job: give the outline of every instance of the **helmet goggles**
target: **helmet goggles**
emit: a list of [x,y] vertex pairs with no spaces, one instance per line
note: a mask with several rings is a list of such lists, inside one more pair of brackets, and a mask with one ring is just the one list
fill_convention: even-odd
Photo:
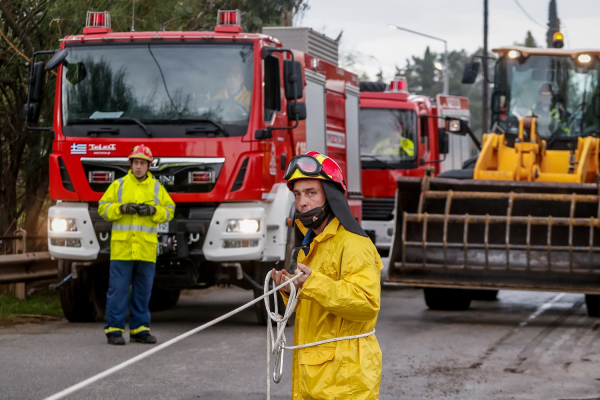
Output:
[[310,177],[316,177],[320,176],[325,178],[331,181],[331,179],[327,174],[323,173],[323,166],[314,156],[303,154],[293,157],[289,164],[286,172],[283,179],[288,180],[292,177],[295,171],[298,170],[304,175]]

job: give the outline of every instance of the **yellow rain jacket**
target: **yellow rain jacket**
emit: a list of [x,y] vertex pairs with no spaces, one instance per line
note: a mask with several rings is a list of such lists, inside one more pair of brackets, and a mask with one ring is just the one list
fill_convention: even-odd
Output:
[[[375,327],[380,306],[380,271],[383,265],[375,247],[369,238],[360,236],[347,231],[335,217],[312,242],[307,256],[301,250],[297,261],[313,269],[298,295],[294,336],[294,346],[334,338],[371,332]],[[292,399],[350,399],[354,400],[369,399],[378,399],[382,368],[382,354],[375,334],[364,338],[338,341],[317,346],[294,350],[293,367]],[[305,235],[307,230],[298,219],[296,223]],[[287,294],[283,293],[284,300],[287,304]]]
[[[140,183],[130,169],[128,175],[113,182],[100,200],[98,212],[107,222],[113,222],[111,237],[111,260],[134,260],[152,262],[156,262],[158,224],[170,221],[174,218],[175,204],[163,186],[148,172],[148,178]],[[151,216],[144,216],[125,214],[120,211],[120,206],[127,203],[146,204],[156,207],[156,213]]]

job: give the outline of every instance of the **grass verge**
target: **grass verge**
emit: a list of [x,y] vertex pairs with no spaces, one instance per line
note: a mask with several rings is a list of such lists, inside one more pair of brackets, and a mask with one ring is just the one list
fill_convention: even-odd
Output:
[[45,290],[43,291],[35,292],[24,300],[17,300],[10,294],[0,294],[0,326],[5,326],[20,323],[48,321],[60,319],[63,315],[58,292],[54,291]]

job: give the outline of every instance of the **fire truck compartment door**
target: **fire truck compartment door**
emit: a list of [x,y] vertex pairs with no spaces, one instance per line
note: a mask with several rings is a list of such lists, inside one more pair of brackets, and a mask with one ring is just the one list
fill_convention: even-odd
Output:
[[306,126],[306,151],[317,151],[322,154],[326,154],[327,149],[326,142],[326,112],[325,89],[325,76],[307,69],[305,70],[306,84],[305,98],[307,111]]

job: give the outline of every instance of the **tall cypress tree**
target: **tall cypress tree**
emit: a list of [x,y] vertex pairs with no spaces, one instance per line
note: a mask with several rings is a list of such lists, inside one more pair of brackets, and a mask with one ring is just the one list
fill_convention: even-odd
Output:
[[560,20],[558,19],[557,12],[556,0],[550,0],[549,7],[549,18],[547,36],[547,47],[552,49],[553,45],[553,34],[560,31]]

